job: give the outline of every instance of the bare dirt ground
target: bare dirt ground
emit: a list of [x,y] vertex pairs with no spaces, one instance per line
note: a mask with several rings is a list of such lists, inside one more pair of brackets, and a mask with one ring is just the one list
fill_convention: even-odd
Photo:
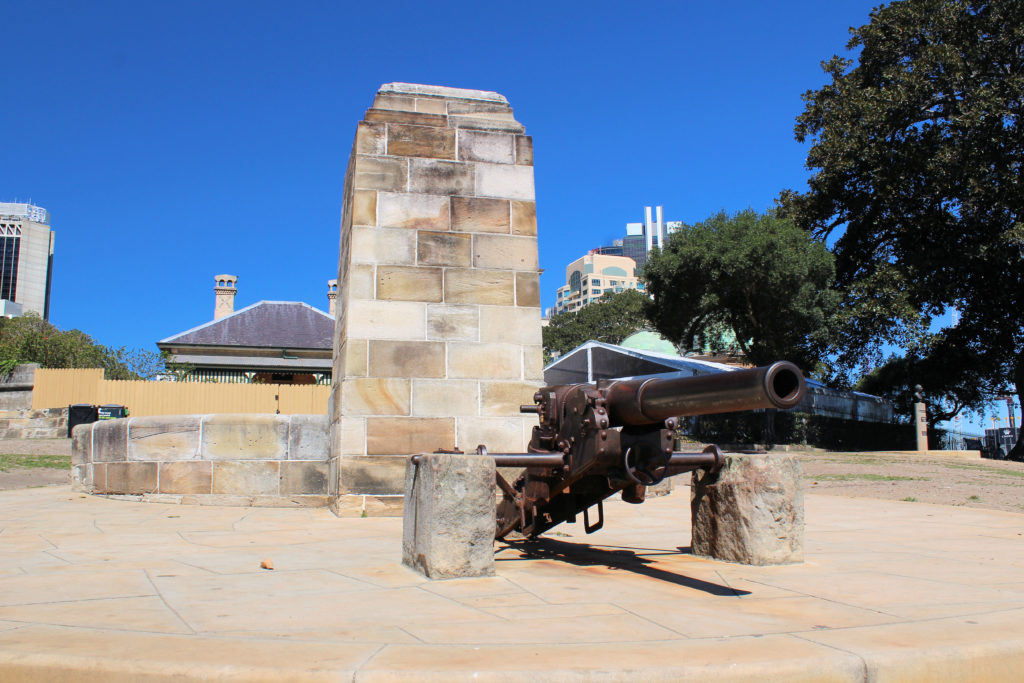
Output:
[[803,468],[805,492],[852,497],[863,497],[990,509],[1020,513],[1024,512],[1024,463],[952,456],[923,456],[886,453],[844,453],[815,452],[811,453],[795,453]]
[[[70,468],[55,469],[47,468],[13,468],[6,471],[0,471],[0,490],[70,484]],[[71,455],[71,439],[12,439],[10,440],[0,440],[0,454],[51,455]]]

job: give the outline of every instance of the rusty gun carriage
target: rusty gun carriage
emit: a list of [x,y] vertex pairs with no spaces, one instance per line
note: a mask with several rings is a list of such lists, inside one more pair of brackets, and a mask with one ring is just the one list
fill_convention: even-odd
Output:
[[[699,469],[718,470],[725,460],[717,445],[698,453],[673,452],[674,434],[678,417],[770,408],[793,409],[803,397],[806,386],[800,370],[790,362],[780,361],[768,366],[711,375],[669,379],[600,380],[595,384],[577,384],[545,387],[534,395],[534,404],[520,407],[523,413],[536,413],[539,419],[526,454],[490,454],[498,467],[526,468],[511,484],[499,470],[496,481],[502,495],[497,504],[496,538],[503,538],[514,531],[531,538],[582,513],[587,534],[603,526],[603,500],[619,492],[627,503],[643,503],[647,487],[661,482],[665,477]],[[592,523],[588,510],[597,505],[597,520]]]

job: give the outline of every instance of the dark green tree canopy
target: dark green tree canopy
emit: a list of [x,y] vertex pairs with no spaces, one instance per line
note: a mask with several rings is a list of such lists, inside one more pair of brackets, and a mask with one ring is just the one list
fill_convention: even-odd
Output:
[[732,330],[743,353],[759,366],[777,360],[791,360],[808,372],[816,368],[827,352],[827,322],[836,307],[837,295],[832,291],[833,269],[832,257],[828,250],[788,219],[747,210],[732,216],[720,213],[703,222],[680,229],[670,236],[665,249],[650,255],[641,273],[654,300],[646,301],[647,316],[659,332],[678,345],[693,348],[704,330],[721,324]]
[[780,202],[799,225],[820,237],[839,234],[834,249],[838,284],[860,294],[850,301],[849,349],[902,340],[927,327],[928,320],[954,306],[960,313],[959,324],[920,342],[913,354],[951,365],[968,357],[979,386],[1024,388],[1024,247],[1022,162],[1024,158],[1024,3],[1019,0],[902,0],[873,10],[869,24],[853,30],[848,48],[861,50],[856,63],[836,56],[822,65],[831,82],[804,95],[806,108],[796,121],[796,139],[812,143],[806,162],[812,173],[806,193],[784,192]]
[[542,329],[543,345],[546,359],[563,354],[590,340],[614,344],[618,344],[628,336],[644,328],[647,324],[643,309],[644,295],[634,290],[627,290],[620,293],[605,293],[594,303],[584,306],[577,311],[563,313],[552,317],[548,325]]

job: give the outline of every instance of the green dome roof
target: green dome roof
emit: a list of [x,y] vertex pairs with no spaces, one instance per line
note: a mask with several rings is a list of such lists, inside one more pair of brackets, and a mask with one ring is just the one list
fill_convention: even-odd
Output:
[[654,332],[648,331],[639,331],[629,336],[621,342],[620,346],[631,349],[644,351],[648,351],[670,355],[679,355],[674,345],[663,337]]

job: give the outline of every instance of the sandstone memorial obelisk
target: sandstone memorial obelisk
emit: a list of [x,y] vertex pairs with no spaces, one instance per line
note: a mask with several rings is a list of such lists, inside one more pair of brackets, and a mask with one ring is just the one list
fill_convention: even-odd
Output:
[[532,143],[504,96],[493,92],[391,82],[382,86],[358,127],[346,174],[342,214],[331,408],[330,492],[334,511],[341,515],[400,514],[407,455],[456,448],[470,452],[482,443],[492,452],[523,452],[536,416],[519,414],[519,404],[528,403],[543,381]]

